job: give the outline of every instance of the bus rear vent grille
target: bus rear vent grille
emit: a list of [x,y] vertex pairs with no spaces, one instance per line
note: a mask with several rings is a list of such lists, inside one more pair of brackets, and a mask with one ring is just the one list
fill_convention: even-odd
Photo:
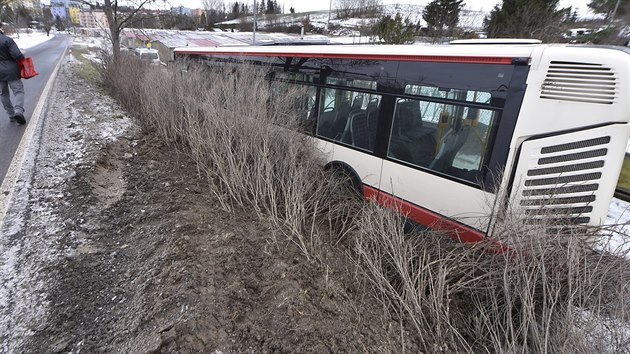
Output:
[[617,92],[617,80],[616,73],[609,67],[604,66],[600,64],[569,62],[552,61],[544,81],[541,88],[541,98],[576,102],[607,104],[613,104],[615,100]]
[[563,223],[588,223],[593,208],[590,204],[595,201],[606,156],[608,152],[608,145],[612,139],[609,135],[581,141],[543,147],[540,151],[540,156],[535,167],[528,170],[520,203],[535,219],[544,219],[548,221]]

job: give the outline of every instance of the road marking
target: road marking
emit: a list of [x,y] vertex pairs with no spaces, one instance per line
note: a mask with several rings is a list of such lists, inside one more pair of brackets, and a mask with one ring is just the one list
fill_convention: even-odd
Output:
[[26,155],[26,151],[30,145],[32,139],[42,114],[44,106],[64,58],[68,49],[68,45],[66,41],[66,47],[53,72],[49,78],[37,104],[12,160],[10,164],[0,189],[0,230],[2,230],[4,225],[4,219],[8,210],[9,202],[11,199]]

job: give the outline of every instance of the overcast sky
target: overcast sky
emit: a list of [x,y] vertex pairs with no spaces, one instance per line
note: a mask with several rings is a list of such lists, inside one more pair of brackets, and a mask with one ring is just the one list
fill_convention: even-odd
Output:
[[[297,12],[301,12],[317,10],[328,10],[330,5],[330,0],[277,0],[277,2],[285,7],[285,13],[291,7],[295,8]],[[489,11],[502,0],[464,0],[465,7],[474,10],[480,10]],[[581,16],[588,12],[587,4],[590,0],[560,0],[560,6],[563,7],[573,6]],[[167,0],[174,6],[180,5],[192,8],[202,8],[202,0]],[[382,0],[384,4],[396,4],[394,3],[426,5],[431,0]],[[242,0],[229,0],[225,2],[239,1],[239,4]],[[335,0],[331,0],[334,8]],[[243,0],[251,2],[253,5],[253,0]]]

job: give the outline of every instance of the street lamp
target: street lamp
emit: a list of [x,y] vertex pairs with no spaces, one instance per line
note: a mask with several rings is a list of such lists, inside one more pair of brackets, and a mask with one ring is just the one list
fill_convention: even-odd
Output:
[[253,43],[251,44],[255,45],[256,39],[256,22],[257,4],[257,0],[254,0],[253,15]]

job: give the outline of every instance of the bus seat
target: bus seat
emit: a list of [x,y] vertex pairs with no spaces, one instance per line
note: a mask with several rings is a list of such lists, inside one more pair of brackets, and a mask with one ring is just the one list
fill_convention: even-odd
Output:
[[423,127],[421,116],[421,112],[418,101],[412,100],[407,100],[401,104],[398,112],[399,116],[397,117],[399,130],[401,135],[405,135],[411,138],[417,138],[425,134]]
[[335,135],[334,128],[334,122],[336,114],[334,110],[329,110],[322,112],[320,112],[318,120],[318,129],[317,134],[324,137],[330,138],[334,138],[336,134]]
[[365,149],[370,149],[369,138],[369,133],[367,121],[367,114],[362,111],[352,113],[349,119],[351,136],[353,145]]
[[418,166],[427,167],[434,161],[436,141],[432,134],[426,133],[425,134],[414,138],[409,142],[407,144],[410,151],[413,159],[411,162]]
[[404,144],[400,142],[396,141],[392,141],[390,146],[389,153],[390,156],[403,161],[410,162],[414,161],[411,153],[408,147]]
[[368,130],[368,147],[371,151],[374,147],[378,120],[379,108],[379,101],[376,97],[370,100],[366,109],[366,113],[367,117],[366,118]]
[[368,103],[366,110],[368,111],[373,110],[377,110],[379,105],[379,99],[377,98],[371,98]]
[[407,106],[408,111],[409,115],[408,118],[409,118],[407,123],[413,128],[416,129],[422,128],[423,124],[421,111],[420,106],[418,101],[408,101]]
[[345,100],[340,103],[339,107],[335,109],[335,118],[333,124],[333,128],[334,138],[338,140],[341,139],[344,132],[348,124],[348,115],[350,114],[351,108],[349,100]]
[[448,168],[452,167],[452,164],[455,156],[467,140],[470,130],[470,125],[465,125],[461,126],[459,130],[451,129],[445,134],[442,140],[439,151],[429,166],[430,169],[442,172],[448,172]]
[[348,144],[352,144],[351,120],[353,113],[349,113],[347,120],[346,119],[346,124],[343,131],[338,140],[344,143]]
[[392,133],[402,137],[404,132],[403,128],[405,117],[409,114],[407,110],[406,104],[407,100],[399,100],[396,104],[394,114],[393,127],[393,131]]
[[354,111],[361,110],[363,103],[364,96],[363,95],[359,95],[354,98],[352,103],[351,110]]
[[412,100],[401,100],[396,104],[394,121],[395,127],[399,130],[400,134],[404,134],[408,132],[410,128],[422,128],[421,113],[418,101]]

